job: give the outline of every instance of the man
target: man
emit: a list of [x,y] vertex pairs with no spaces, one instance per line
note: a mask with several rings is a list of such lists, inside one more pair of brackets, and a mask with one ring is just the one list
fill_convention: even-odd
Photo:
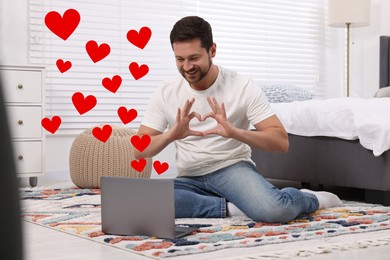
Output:
[[[138,131],[138,135],[150,135],[151,144],[142,152],[136,151],[135,158],[151,157],[159,153],[171,142],[175,142],[176,152],[176,164],[178,176],[175,180],[175,203],[176,217],[220,218],[237,215],[246,215],[256,221],[269,222],[287,222],[301,214],[313,212],[319,208],[341,205],[337,195],[325,192],[300,191],[294,188],[287,188],[280,190],[267,181],[257,171],[254,163],[251,159],[251,147],[271,151],[287,152],[289,146],[287,133],[278,118],[272,111],[265,96],[250,78],[241,76],[234,72],[213,64],[212,59],[216,54],[216,45],[213,41],[212,30],[208,22],[199,17],[191,16],[179,20],[174,26],[170,35],[171,44],[176,60],[176,64],[182,77],[165,83],[161,86],[151,99],[143,122]],[[249,130],[252,124],[256,131]]]

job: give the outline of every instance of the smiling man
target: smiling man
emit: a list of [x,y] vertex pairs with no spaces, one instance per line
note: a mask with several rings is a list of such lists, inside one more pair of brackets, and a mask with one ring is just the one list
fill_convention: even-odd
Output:
[[[284,222],[292,220],[301,214],[312,212],[320,208],[337,206],[342,203],[336,195],[326,192],[301,191],[294,188],[278,189],[266,180],[256,169],[255,163],[251,160],[251,148],[269,151],[287,152],[289,146],[287,133],[277,117],[272,111],[264,94],[254,83],[252,79],[214,64],[212,60],[216,54],[216,45],[213,41],[212,30],[208,22],[198,16],[190,16],[181,19],[174,26],[170,35],[170,39],[177,67],[182,77],[164,83],[151,98],[144,120],[138,131],[138,135],[150,135],[152,140],[150,144],[142,153],[136,150],[136,158],[153,157],[174,141],[176,149],[176,164],[178,176],[175,180],[175,210],[177,218],[199,217],[220,218],[237,215],[246,215],[256,221],[271,222]],[[252,124],[256,131],[250,130]]]

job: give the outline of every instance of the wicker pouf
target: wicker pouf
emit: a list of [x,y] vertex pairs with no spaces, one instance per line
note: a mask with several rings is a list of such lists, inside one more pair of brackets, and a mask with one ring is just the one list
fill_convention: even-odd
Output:
[[150,178],[152,167],[152,158],[146,159],[146,165],[142,172],[136,171],[131,165],[131,161],[134,160],[134,148],[130,141],[131,136],[137,134],[132,130],[124,127],[116,126],[112,126],[112,132],[108,140],[105,142],[100,141],[92,135],[93,128],[86,130],[82,133],[73,141],[70,152],[69,165],[71,179],[75,185],[81,188],[100,188],[100,176],[106,176],[129,177],[136,178]]

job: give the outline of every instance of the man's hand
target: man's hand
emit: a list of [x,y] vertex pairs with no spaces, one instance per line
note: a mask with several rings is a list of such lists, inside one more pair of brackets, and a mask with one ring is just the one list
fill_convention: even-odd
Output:
[[171,142],[177,140],[182,139],[190,135],[199,136],[204,136],[203,132],[191,130],[189,126],[190,121],[195,117],[200,121],[202,121],[201,117],[198,113],[194,112],[189,113],[195,100],[193,97],[192,100],[187,100],[182,109],[178,108],[177,114],[176,117],[176,121],[172,128],[169,131],[169,138]]
[[217,122],[217,126],[213,129],[208,130],[204,132],[204,135],[216,134],[228,138],[234,138],[236,131],[237,128],[232,125],[230,121],[227,119],[225,107],[223,102],[222,101],[221,106],[214,97],[212,98],[208,97],[207,100],[212,110],[212,112],[210,112],[203,117],[202,120],[203,121],[210,117],[215,119]]

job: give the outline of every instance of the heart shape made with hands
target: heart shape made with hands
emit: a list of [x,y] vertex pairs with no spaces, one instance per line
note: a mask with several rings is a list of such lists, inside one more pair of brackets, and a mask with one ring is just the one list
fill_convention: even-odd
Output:
[[51,11],[45,15],[45,20],[44,18],[45,24],[49,30],[59,37],[64,40],[67,40],[75,30],[78,26],[80,22],[80,15],[77,10],[73,9],[69,9],[64,12],[63,16],[62,16],[57,12],[55,11]]
[[131,163],[131,167],[135,170],[139,172],[142,172],[145,167],[147,163],[146,159],[142,158],[139,160],[132,160]]
[[112,131],[112,127],[109,125],[104,125],[102,128],[98,127],[93,128],[92,133],[93,136],[97,139],[104,143],[108,140],[111,135]]
[[119,88],[122,82],[122,78],[118,75],[116,75],[111,78],[107,77],[102,80],[102,85],[108,90],[113,93],[117,93],[116,92]]
[[204,134],[202,135],[206,135],[206,131],[208,134],[212,134],[210,132],[211,130],[215,130],[218,124],[217,120],[209,113],[206,113],[208,114],[202,116],[194,111],[192,112],[195,112],[195,116],[191,119],[190,118],[190,122],[196,118],[200,123],[204,122],[209,118],[217,123],[217,125],[209,129],[203,130],[195,130],[191,128],[189,130],[197,132],[200,132]]
[[56,61],[56,65],[60,72],[63,73],[67,71],[72,67],[72,63],[69,61],[65,61],[61,59],[59,59]]
[[137,47],[141,49],[144,49],[145,45],[146,46],[150,39],[152,34],[152,31],[147,27],[142,27],[138,33],[136,30],[129,30],[127,34],[127,37],[128,41]]
[[41,125],[48,131],[53,134],[56,132],[61,124],[62,121],[60,117],[58,116],[53,116],[52,119],[51,119],[47,117],[42,119],[41,121]]
[[72,95],[72,101],[76,109],[79,113],[81,115],[89,111],[95,107],[97,103],[97,100],[95,96],[91,95],[84,97],[84,96],[81,92],[77,92]]
[[108,56],[111,50],[110,46],[107,43],[103,43],[99,45],[98,44],[96,41],[92,40],[91,40],[87,42],[85,47],[88,54],[91,59],[94,63],[96,63]]

